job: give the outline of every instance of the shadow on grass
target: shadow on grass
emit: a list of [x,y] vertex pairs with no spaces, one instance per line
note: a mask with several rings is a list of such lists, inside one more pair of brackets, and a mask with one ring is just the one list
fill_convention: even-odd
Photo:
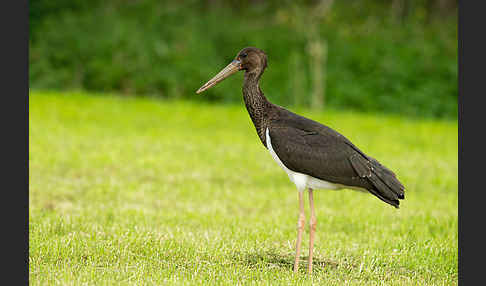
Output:
[[[235,253],[233,259],[235,262],[248,267],[256,267],[260,265],[264,265],[269,268],[275,268],[292,271],[294,263],[294,255],[290,254],[281,254],[274,251],[268,251],[260,253]],[[322,270],[330,268],[337,268],[338,263],[330,260],[326,260],[320,259],[313,257],[313,270]],[[301,256],[299,266],[299,270],[307,270],[308,262],[308,256]]]

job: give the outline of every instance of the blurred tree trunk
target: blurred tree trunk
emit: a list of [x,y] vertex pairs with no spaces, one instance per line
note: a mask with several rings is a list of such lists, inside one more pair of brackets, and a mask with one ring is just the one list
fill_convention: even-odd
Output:
[[393,16],[396,21],[401,23],[408,17],[410,10],[411,4],[411,0],[393,0],[391,7]]
[[425,22],[428,23],[430,23],[432,19],[432,14],[434,9],[433,4],[434,4],[434,0],[426,0],[425,6],[426,16]]
[[439,12],[442,13],[449,13],[457,8],[457,0],[437,0],[437,4]]
[[430,23],[433,18],[440,17],[450,16],[453,13],[457,13],[457,4],[458,6],[457,0],[427,0],[426,3],[425,7],[426,11],[426,23]]
[[300,7],[296,7],[294,10],[296,18],[296,28],[306,39],[306,50],[309,56],[309,70],[311,77],[311,97],[310,108],[315,109],[322,110],[325,105],[326,75],[327,51],[327,41],[321,38],[319,27],[320,22],[330,9],[333,3],[333,0],[322,0],[317,2],[318,4],[314,6],[307,7],[307,10],[304,10]]
[[293,52],[291,58],[291,64],[289,65],[289,69],[288,73],[291,80],[291,87],[294,105],[299,106],[305,105],[304,104],[302,93],[305,89],[304,84],[305,81],[304,76],[304,72],[303,74],[304,69],[302,61],[302,57],[298,52]]
[[321,110],[324,108],[325,100],[326,71],[327,53],[327,42],[319,38],[313,39],[309,44],[308,48],[310,56],[310,64],[312,80],[312,89],[311,106],[313,109],[317,109]]
[[321,38],[319,30],[319,23],[328,12],[333,4],[333,0],[321,0],[317,6],[312,9],[310,28],[307,29],[308,47],[310,58],[310,68],[312,80],[312,94],[311,107],[312,109],[323,110],[325,105],[326,78],[327,64],[327,41]]

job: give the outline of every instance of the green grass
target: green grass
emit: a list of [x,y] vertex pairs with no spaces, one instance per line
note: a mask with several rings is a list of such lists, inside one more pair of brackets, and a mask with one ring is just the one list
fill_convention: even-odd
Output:
[[120,285],[237,284],[274,285],[304,284],[343,285],[457,285],[458,126],[456,121],[416,120],[331,110],[321,113],[312,113],[306,110],[293,110],[326,124],[342,133],[364,151],[395,171],[407,188],[406,197],[398,210],[367,194],[348,190],[336,191],[317,191],[314,196],[318,222],[315,245],[314,272],[311,278],[305,274],[308,240],[308,226],[304,237],[301,270],[297,276],[292,271],[298,212],[298,197],[296,189],[260,143],[243,104],[227,106],[188,102],[70,93],[31,92],[29,99],[29,270],[31,285]]

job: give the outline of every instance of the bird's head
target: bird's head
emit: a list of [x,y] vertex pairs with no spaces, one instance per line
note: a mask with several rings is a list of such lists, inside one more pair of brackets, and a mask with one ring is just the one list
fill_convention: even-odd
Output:
[[260,49],[253,47],[248,47],[241,50],[237,55],[236,60],[240,61],[240,66],[241,66],[240,70],[244,70],[250,73],[260,73],[266,68],[267,64],[267,57],[264,51]]
[[196,92],[198,94],[210,88],[238,71],[244,70],[246,74],[247,73],[259,75],[263,72],[267,65],[267,57],[264,51],[260,49],[253,47],[246,47],[239,52],[233,61],[229,64],[216,75],[200,88]]

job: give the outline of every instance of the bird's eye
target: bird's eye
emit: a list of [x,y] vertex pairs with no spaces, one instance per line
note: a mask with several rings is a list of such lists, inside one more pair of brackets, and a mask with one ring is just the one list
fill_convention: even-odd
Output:
[[244,53],[240,55],[242,59],[243,58],[246,58],[247,57],[247,53]]

